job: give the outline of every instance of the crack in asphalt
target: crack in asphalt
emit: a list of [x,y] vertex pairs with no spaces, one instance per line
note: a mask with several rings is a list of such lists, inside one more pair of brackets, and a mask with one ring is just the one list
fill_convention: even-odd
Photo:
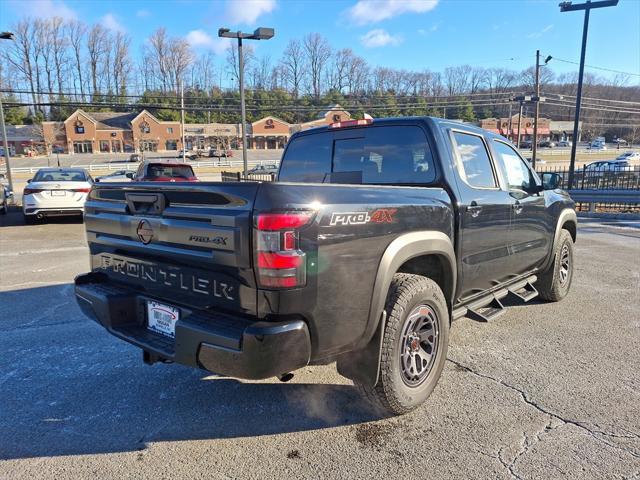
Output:
[[[542,441],[543,437],[552,431],[564,425],[572,425],[585,432],[594,439],[606,445],[624,452],[636,458],[640,458],[640,454],[625,446],[610,442],[597,435],[615,438],[628,438],[635,439],[640,438],[640,436],[632,432],[631,435],[617,434],[598,429],[598,430],[587,427],[585,423],[565,418],[558,414],[545,408],[529,398],[529,396],[524,390],[509,384],[504,381],[484,373],[480,373],[465,365],[448,357],[447,360],[461,369],[478,377],[494,382],[519,394],[524,403],[532,407],[541,413],[549,417],[549,421],[542,430],[535,433],[535,440],[530,438],[525,431],[523,437],[520,443],[520,448],[512,460],[508,463],[503,457],[504,447],[501,447],[497,454],[492,457],[497,460],[507,469],[513,479],[521,480],[521,478],[515,471],[515,466],[518,460],[530,451],[532,447]],[[554,420],[561,422],[554,426]]]

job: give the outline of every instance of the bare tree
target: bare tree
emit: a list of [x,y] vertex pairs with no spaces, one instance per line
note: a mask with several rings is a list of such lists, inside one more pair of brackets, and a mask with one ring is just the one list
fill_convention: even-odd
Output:
[[10,43],[11,47],[6,57],[10,65],[11,65],[23,75],[29,87],[32,100],[34,107],[38,102],[35,79],[35,67],[32,56],[33,48],[33,25],[31,21],[27,19],[19,22],[13,26],[13,30],[15,41]]
[[169,52],[169,42],[165,28],[160,28],[155,31],[149,39],[150,47],[150,56],[153,60],[154,64],[157,69],[157,75],[163,92],[167,91],[169,84],[169,66],[168,62]]
[[128,81],[132,69],[132,65],[129,53],[129,45],[131,41],[129,36],[119,31],[117,31],[113,44],[114,57],[113,62],[113,73],[115,92],[117,95],[126,94]]
[[170,40],[168,46],[167,58],[166,62],[168,66],[169,79],[171,88],[178,93],[179,85],[184,81],[185,73],[194,60],[194,57],[189,44],[185,39],[175,38]]
[[315,97],[319,98],[322,92],[322,80],[325,67],[331,56],[331,48],[327,40],[318,33],[311,33],[304,37],[303,44],[306,61],[308,68],[312,90]]
[[92,94],[95,95],[100,93],[100,81],[99,76],[101,63],[105,54],[108,49],[107,41],[107,30],[99,24],[94,24],[89,33],[87,39],[87,50],[89,58],[90,73],[92,85]]
[[283,53],[280,63],[282,67],[282,74],[287,85],[293,94],[296,99],[301,90],[307,71],[304,59],[304,51],[301,42],[295,39],[291,39],[288,43]]
[[[228,73],[236,84],[239,84],[239,63],[238,48],[236,43],[232,43],[227,51],[226,62],[226,67]],[[243,57],[244,73],[250,70],[255,59],[254,51],[252,45],[243,45],[242,54],[243,52]]]
[[76,76],[82,101],[84,101],[85,97],[83,73],[83,64],[84,66],[82,51],[82,47],[85,41],[85,37],[87,32],[87,28],[85,24],[76,20],[74,20],[67,23],[66,28],[66,37],[68,38],[72,51],[74,62]]

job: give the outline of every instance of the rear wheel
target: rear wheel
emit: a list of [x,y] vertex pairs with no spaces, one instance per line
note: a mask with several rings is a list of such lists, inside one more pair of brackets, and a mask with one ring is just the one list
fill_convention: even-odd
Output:
[[552,264],[545,272],[540,275],[538,280],[535,285],[539,292],[541,298],[548,301],[555,302],[562,300],[568,294],[572,282],[574,266],[573,255],[573,240],[569,231],[562,229],[557,243],[554,247],[554,259]]
[[356,384],[374,405],[387,413],[396,414],[404,414],[416,408],[426,400],[435,387],[443,369],[448,346],[449,318],[446,301],[440,287],[431,279],[417,275],[405,274],[396,274],[393,278],[385,307],[388,314],[383,340],[378,383],[373,387],[363,384]]

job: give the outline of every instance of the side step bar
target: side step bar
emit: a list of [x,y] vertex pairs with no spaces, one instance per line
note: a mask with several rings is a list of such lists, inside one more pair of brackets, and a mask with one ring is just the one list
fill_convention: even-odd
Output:
[[538,278],[534,275],[524,279],[490,292],[482,297],[473,301],[465,305],[454,309],[452,315],[453,321],[466,316],[478,321],[487,322],[494,320],[504,313],[506,309],[501,300],[509,296],[517,299],[525,303],[538,296],[538,292],[533,285]]

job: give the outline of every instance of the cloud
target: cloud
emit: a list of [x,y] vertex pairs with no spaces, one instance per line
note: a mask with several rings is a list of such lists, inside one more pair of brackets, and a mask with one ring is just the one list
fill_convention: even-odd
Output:
[[348,17],[357,25],[364,25],[379,22],[406,13],[424,13],[433,9],[437,6],[439,0],[359,0],[356,4],[347,11]]
[[150,17],[151,13],[149,10],[145,9],[141,9],[136,12],[136,16],[140,18]]
[[61,0],[32,0],[19,2],[21,11],[27,16],[42,18],[60,17],[69,20],[76,19],[77,15],[75,11],[69,7]]
[[237,0],[232,0],[227,3],[226,16],[231,24],[244,24],[253,25],[261,15],[272,12],[276,7],[276,0],[245,0],[241,1]]
[[549,24],[541,30],[540,31],[531,33],[527,35],[527,38],[533,39],[542,37],[544,34],[548,32],[554,28],[554,24]]
[[191,30],[186,36],[187,42],[194,48],[199,48],[208,49],[219,55],[223,54],[228,48],[230,43],[229,39],[226,39],[217,37],[213,37],[203,30]]
[[107,13],[107,14],[103,16],[100,20],[100,22],[104,27],[113,32],[120,32],[124,33],[126,30],[122,24],[118,20],[115,15],[111,13]]
[[374,48],[381,47],[389,45],[396,46],[400,44],[403,40],[401,36],[397,35],[392,35],[382,29],[375,29],[368,32],[364,35],[360,37],[360,40],[363,45],[368,48]]

